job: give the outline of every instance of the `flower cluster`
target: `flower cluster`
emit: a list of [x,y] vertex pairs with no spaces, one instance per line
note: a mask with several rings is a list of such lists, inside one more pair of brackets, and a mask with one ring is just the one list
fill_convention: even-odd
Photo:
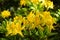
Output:
[[[51,11],[48,10],[53,9],[54,5],[53,5],[53,2],[51,0],[20,0],[19,2],[21,3],[19,3],[19,7],[17,8],[17,10],[14,9],[12,6],[11,10],[9,9],[9,10],[5,10],[1,12],[1,16],[0,17],[2,17],[2,19],[4,19],[4,20],[2,20],[2,23],[1,23],[2,27],[4,27],[6,31],[5,33],[6,33],[6,36],[9,36],[10,35],[11,36],[17,35],[17,34],[20,35],[21,37],[20,37],[21,38],[21,37],[24,37],[27,38],[28,37],[36,38],[36,36],[38,36],[37,40],[40,40],[41,38],[45,38],[51,35],[51,31],[54,30],[54,26],[52,25],[57,22],[56,21],[53,16],[51,15]],[[40,39],[38,39],[39,37]],[[26,39],[23,39],[26,40]],[[33,34],[35,34],[33,35]],[[9,10],[10,10],[10,11]],[[42,39],[43,40],[43,39]]]
[[53,23],[55,23],[54,19],[51,17],[53,16],[51,16],[49,11],[39,12],[38,11],[34,13],[32,10],[26,17],[20,16],[22,15],[14,17],[13,21],[11,22],[7,21],[7,28],[6,26],[7,31],[7,35],[11,34],[12,35],[20,34],[23,38],[24,37],[22,33],[22,30],[26,29],[24,30],[28,29],[31,30],[32,29],[39,28],[39,27],[44,31],[45,24],[47,27],[48,25],[49,32],[50,30],[50,33],[53,28],[54,30]]
[[34,5],[40,4],[40,2],[42,6],[43,4],[47,9],[51,8],[52,10],[54,6],[52,1],[50,0],[20,0],[20,5],[22,5],[20,6],[25,5],[23,6],[28,5],[32,3]]

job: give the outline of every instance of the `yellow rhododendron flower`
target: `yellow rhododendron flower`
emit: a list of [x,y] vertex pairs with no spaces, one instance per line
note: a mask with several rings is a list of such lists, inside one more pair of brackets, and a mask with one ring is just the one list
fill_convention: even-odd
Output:
[[53,9],[53,2],[49,1],[45,2],[44,4],[46,8],[50,8]]
[[24,5],[25,7],[26,3],[26,0],[20,0],[20,4],[21,6]]
[[19,23],[17,22],[15,26],[16,30],[15,29],[16,33],[17,33],[21,35],[23,37],[25,36],[22,34],[22,30],[23,30],[25,26],[23,24],[23,26]]
[[35,17],[34,13],[32,11],[28,14],[30,15],[27,15],[27,19],[29,22],[33,22]]
[[14,20],[22,20],[22,16],[16,16],[15,15]]
[[40,25],[40,17],[36,15],[35,18],[35,22],[34,22],[36,26],[39,25]]
[[51,16],[49,11],[46,11],[42,12],[36,11],[36,13],[32,11],[25,17],[20,16],[22,15],[18,16],[15,16],[12,22],[8,22],[7,20],[7,28],[6,26],[7,32],[7,36],[11,34],[11,35],[15,35],[18,34],[22,36],[23,38],[24,36],[22,32],[22,30],[31,29],[40,28],[43,32],[44,30],[45,24],[47,26],[49,31],[51,32],[52,29],[54,29],[53,25],[55,22],[52,16]]
[[5,10],[1,12],[1,15],[3,18],[11,16],[10,15],[10,11],[6,10]]
[[26,26],[30,23],[28,21],[24,16],[22,22],[24,23],[22,24]]
[[53,25],[55,22],[51,15],[50,16],[50,12],[46,11],[44,12],[43,13],[44,18],[43,16],[45,24],[50,28],[50,31],[55,28],[53,26]]
[[39,0],[31,0],[32,3],[37,4],[38,4]]
[[45,20],[45,22],[49,25],[50,23],[50,25],[54,23],[54,20],[50,14],[51,13],[46,11],[44,12],[43,13]]
[[[12,33],[12,30],[10,26],[11,26],[9,22],[7,20],[7,24],[6,28],[8,32],[7,32],[6,36],[7,36]],[[13,25],[13,27],[14,27],[14,26]]]
[[42,3],[47,9],[51,8],[52,10],[54,6],[52,1],[50,0],[39,0],[43,2]]
[[7,36],[11,34],[12,35],[20,34],[23,38],[25,36],[22,34],[22,30],[24,30],[25,26],[26,25],[21,25],[21,23],[19,22],[15,22],[17,23],[13,22],[9,23],[11,22],[8,23],[7,21],[7,28],[6,26],[7,32]]

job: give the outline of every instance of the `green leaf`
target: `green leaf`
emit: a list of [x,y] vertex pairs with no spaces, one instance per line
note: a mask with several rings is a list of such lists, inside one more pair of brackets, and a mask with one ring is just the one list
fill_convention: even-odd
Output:
[[43,38],[44,36],[44,34],[41,28],[39,26],[38,28],[38,32],[40,36],[40,38]]
[[48,36],[50,34],[50,30],[49,30],[48,26],[45,26],[44,33],[45,36]]

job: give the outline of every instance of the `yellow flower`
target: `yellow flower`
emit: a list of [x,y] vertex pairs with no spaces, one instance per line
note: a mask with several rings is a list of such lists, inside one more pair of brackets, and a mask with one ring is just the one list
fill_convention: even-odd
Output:
[[49,8],[53,9],[53,5],[54,6],[52,1],[48,0],[39,0],[43,2],[42,3],[48,10]]
[[46,8],[49,8],[53,9],[53,2],[50,1],[46,1],[48,2],[44,2],[46,3],[44,4]]
[[[35,25],[40,25],[40,24],[44,23],[44,18],[43,20],[44,15],[43,17],[42,12],[36,12],[35,19],[35,23],[34,21]],[[38,24],[36,24],[36,23],[37,23]]]
[[15,16],[13,21],[16,22],[20,22],[21,24],[23,17],[21,16]]
[[16,31],[15,29],[16,33],[20,34],[23,38],[24,36],[24,34],[23,36],[22,31],[25,27],[25,25],[22,26],[20,23],[16,23],[15,27],[16,29]]
[[38,12],[35,16],[35,21],[34,22],[36,26],[39,25],[40,25],[40,17]]
[[43,19],[46,26],[47,25],[50,31],[53,29],[54,29],[53,23],[54,24],[55,23],[54,18],[51,16],[49,11],[45,11],[44,13],[43,11],[43,17],[44,15]]
[[[45,11],[44,10],[43,15],[46,19],[52,18],[52,16],[51,16],[49,11]],[[47,17],[47,15],[48,15],[48,16]]]
[[20,4],[21,6],[24,5],[25,7],[26,3],[26,0],[20,0]]
[[22,24],[23,22],[23,25],[27,26],[29,23],[27,19],[25,18],[27,17],[23,17]]
[[7,27],[6,25],[7,32],[6,36],[7,36],[12,33],[12,30],[10,26],[11,26],[9,22],[7,20]]
[[28,14],[30,15],[27,15],[27,19],[29,22],[33,22],[35,17],[34,13],[32,11]]
[[44,20],[47,25],[53,25],[54,21],[54,20],[50,14],[50,12],[45,11],[43,14],[45,19],[46,20]]
[[16,16],[15,15],[14,20],[21,20],[22,18],[22,16]]
[[31,0],[32,3],[37,4],[38,4],[39,0]]
[[26,25],[21,25],[21,23],[19,22],[15,22],[17,23],[11,22],[12,23],[8,22],[7,23],[7,28],[6,26],[7,32],[7,37],[9,35],[13,36],[12,35],[20,34],[23,38],[25,36],[22,34],[22,30],[24,30],[25,26]]
[[10,12],[7,10],[3,10],[5,11],[1,12],[1,15],[3,18],[8,17],[10,16]]

